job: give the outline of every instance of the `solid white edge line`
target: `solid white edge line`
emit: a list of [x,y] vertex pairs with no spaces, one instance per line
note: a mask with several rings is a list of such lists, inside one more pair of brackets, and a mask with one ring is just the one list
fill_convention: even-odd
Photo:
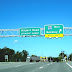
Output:
[[70,64],[66,63],[71,69],[72,67]]

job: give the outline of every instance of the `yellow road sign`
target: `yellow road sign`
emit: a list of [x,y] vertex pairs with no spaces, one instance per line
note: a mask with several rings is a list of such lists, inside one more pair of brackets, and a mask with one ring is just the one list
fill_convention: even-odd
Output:
[[66,55],[65,57],[67,58]]
[[63,34],[45,34],[45,37],[63,37]]
[[42,58],[41,56],[40,58]]
[[44,56],[43,58],[45,58]]

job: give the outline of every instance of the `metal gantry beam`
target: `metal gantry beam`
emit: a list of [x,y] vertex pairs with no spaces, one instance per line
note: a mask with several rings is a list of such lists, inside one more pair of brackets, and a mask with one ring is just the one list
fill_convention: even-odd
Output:
[[[20,36],[19,33],[19,29],[0,29],[0,37],[39,37],[37,36]],[[64,30],[64,36],[72,36],[72,27],[65,27],[63,28]],[[39,36],[45,36],[44,33],[44,28],[41,28],[41,33],[43,30],[43,33]]]

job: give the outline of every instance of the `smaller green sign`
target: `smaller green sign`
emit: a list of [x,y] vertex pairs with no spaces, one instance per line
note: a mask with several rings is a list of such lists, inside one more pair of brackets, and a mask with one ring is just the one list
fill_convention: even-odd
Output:
[[20,28],[20,35],[31,36],[36,35],[40,35],[40,28]]

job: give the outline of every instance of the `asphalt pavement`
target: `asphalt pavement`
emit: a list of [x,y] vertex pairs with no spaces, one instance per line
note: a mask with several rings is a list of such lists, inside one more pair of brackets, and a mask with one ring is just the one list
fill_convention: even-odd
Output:
[[29,62],[12,62],[8,63],[0,63],[0,72],[72,72],[72,62],[31,62],[33,63]]

